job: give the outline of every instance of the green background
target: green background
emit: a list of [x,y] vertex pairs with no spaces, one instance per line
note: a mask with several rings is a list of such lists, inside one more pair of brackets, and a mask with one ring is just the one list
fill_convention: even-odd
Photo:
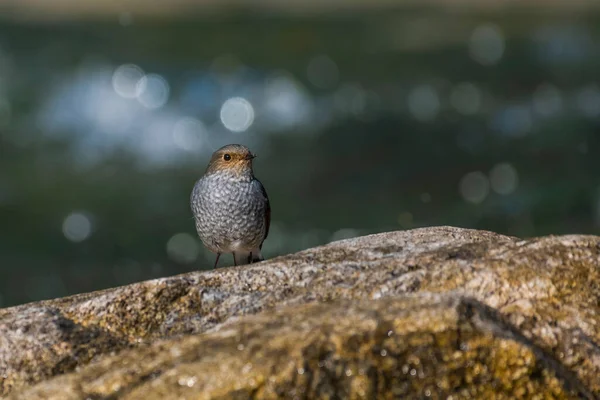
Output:
[[[272,204],[273,224],[263,252],[268,259],[345,237],[432,225],[450,225],[490,230],[523,237],[551,234],[600,233],[600,90],[597,82],[600,63],[600,14],[592,9],[504,9],[495,12],[440,7],[406,8],[346,10],[301,14],[243,10],[147,17],[132,13],[44,21],[5,17],[0,20],[0,303],[5,306],[212,267],[214,257],[197,242],[188,200],[194,181],[202,175],[211,152],[225,143],[244,143],[258,154],[254,170],[267,189]],[[133,63],[146,73],[159,74],[169,84],[168,100],[160,108],[148,109],[136,99],[122,98],[112,89],[116,68]],[[253,105],[254,119],[249,129],[239,133],[228,131],[219,119],[223,102],[239,95]],[[183,119],[197,124],[186,134],[195,140],[192,150],[174,146],[174,126]],[[85,238],[73,241],[65,231],[83,229]],[[220,266],[231,265],[231,257],[222,257]],[[473,89],[461,99],[460,87]],[[65,227],[71,214],[76,228]]]

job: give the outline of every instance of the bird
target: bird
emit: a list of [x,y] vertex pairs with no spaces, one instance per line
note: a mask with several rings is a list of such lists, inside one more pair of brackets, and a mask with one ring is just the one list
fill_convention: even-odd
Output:
[[199,238],[207,249],[217,254],[213,269],[217,267],[220,256],[225,253],[232,253],[234,265],[245,265],[265,260],[261,251],[270,229],[271,211],[269,199],[262,183],[254,176],[253,161],[256,156],[245,146],[238,144],[228,144],[214,151],[203,176],[195,183],[190,198],[190,204]]

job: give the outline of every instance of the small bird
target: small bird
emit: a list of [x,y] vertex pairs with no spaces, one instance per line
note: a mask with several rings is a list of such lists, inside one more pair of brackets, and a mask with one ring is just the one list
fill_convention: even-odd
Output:
[[197,232],[204,245],[217,255],[214,267],[215,269],[222,253],[233,253],[234,265],[242,265],[264,260],[261,253],[262,245],[269,232],[271,212],[268,196],[261,182],[254,177],[252,162],[255,157],[246,146],[235,144],[229,144],[215,151],[204,174],[196,183],[191,194],[191,209],[194,215]]

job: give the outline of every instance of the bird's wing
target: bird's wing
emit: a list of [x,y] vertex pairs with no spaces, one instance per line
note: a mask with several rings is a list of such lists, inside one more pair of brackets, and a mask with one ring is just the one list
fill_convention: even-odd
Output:
[[[271,217],[271,211],[270,202],[268,196],[264,187],[260,181],[256,180],[257,183],[260,190],[266,201],[265,210],[265,227],[266,225],[265,235],[263,239],[263,243],[267,237],[269,232]],[[261,242],[260,248],[262,249],[262,244]]]
[[199,187],[201,183],[200,180],[196,182],[190,195],[190,207],[193,214],[195,216],[199,213],[201,197],[198,192],[200,188]]

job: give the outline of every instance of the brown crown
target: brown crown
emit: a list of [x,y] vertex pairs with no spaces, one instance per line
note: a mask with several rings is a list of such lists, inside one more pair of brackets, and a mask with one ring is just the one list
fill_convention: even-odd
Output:
[[255,156],[247,147],[237,144],[230,144],[220,148],[213,153],[207,168],[206,173],[211,173],[221,171],[228,171],[241,174],[249,170],[252,171],[252,161]]

